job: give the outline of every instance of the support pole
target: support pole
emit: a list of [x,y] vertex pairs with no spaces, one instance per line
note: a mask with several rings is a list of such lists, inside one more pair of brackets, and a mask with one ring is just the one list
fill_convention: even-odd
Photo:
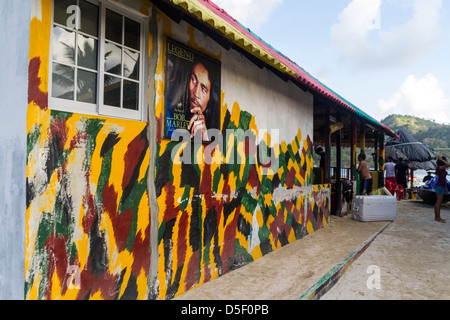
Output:
[[365,153],[365,146],[366,148],[365,139],[365,126],[366,125],[362,124],[361,129],[360,141],[360,145],[361,153]]
[[351,136],[351,180],[356,180],[356,161],[357,157],[356,153],[357,147],[357,127],[356,118],[352,117]]
[[325,160],[324,179],[324,183],[328,185],[331,181],[330,173],[331,165],[331,140],[330,119],[330,112],[329,108],[327,108],[326,115],[326,127],[325,148]]
[[336,145],[336,173],[335,171],[336,179],[336,215],[338,216],[342,216],[342,202],[341,204],[342,198],[341,176],[341,165],[342,167],[341,158],[341,130],[339,130],[335,133]]
[[379,137],[377,133],[375,139],[374,151],[375,155],[374,162],[374,168],[378,173],[379,165]]

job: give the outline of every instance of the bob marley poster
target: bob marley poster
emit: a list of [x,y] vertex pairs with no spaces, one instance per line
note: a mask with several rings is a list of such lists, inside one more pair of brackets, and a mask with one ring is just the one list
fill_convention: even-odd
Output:
[[169,39],[167,41],[167,55],[165,97],[165,138],[171,138],[174,131],[178,129],[184,129],[189,130],[192,139],[197,132],[201,132],[202,141],[210,141],[207,130],[210,129],[220,129],[220,100],[221,78],[221,67],[220,62],[214,60],[176,42]]

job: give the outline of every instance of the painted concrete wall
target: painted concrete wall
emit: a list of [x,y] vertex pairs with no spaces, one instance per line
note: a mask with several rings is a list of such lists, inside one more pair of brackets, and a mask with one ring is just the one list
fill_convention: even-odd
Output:
[[11,299],[24,299],[23,277],[24,271],[25,225],[25,195],[26,135],[27,94],[29,31],[29,22],[31,11],[31,2],[25,0],[17,1],[7,0],[0,2],[0,37],[3,48],[0,52],[1,71],[0,76],[0,108],[1,112],[0,123],[1,132],[0,137],[0,256],[0,300]]
[[[312,97],[291,84],[285,83],[267,70],[256,67],[238,53],[225,50],[205,35],[183,22],[177,24],[152,9],[149,0],[122,1],[150,17],[149,56],[149,120],[144,122],[55,111],[48,103],[49,52],[51,23],[51,0],[33,0],[29,62],[29,87],[27,125],[26,182],[27,190],[26,211],[25,294],[27,299],[169,299],[255,260],[326,225],[329,221],[330,194],[328,186],[312,186]],[[177,164],[171,157],[171,152],[179,143],[162,138],[164,114],[165,45],[167,36],[222,62],[221,128],[247,130],[280,129],[279,142],[267,135],[261,144],[272,145],[280,167],[266,175],[262,174],[262,166],[256,163]],[[246,152],[241,142],[234,152],[245,159]],[[226,160],[226,152],[216,151],[215,156]]]

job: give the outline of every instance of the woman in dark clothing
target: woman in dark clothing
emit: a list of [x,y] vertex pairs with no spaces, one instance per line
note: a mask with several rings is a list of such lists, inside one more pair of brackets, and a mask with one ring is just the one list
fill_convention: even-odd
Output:
[[446,223],[446,220],[442,219],[440,215],[440,211],[442,203],[443,203],[444,195],[448,194],[448,190],[446,184],[447,169],[450,165],[445,157],[438,156],[436,174],[438,176],[438,180],[435,184],[436,197],[437,199],[435,205],[435,220],[442,223]]

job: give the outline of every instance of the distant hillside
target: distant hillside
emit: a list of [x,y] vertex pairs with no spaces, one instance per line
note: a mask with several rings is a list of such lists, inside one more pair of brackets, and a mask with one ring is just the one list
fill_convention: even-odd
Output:
[[380,121],[396,132],[400,129],[404,129],[414,136],[415,138],[429,147],[434,149],[439,148],[450,148],[450,125],[445,125],[437,123],[433,121],[411,116],[399,115],[393,114]]

